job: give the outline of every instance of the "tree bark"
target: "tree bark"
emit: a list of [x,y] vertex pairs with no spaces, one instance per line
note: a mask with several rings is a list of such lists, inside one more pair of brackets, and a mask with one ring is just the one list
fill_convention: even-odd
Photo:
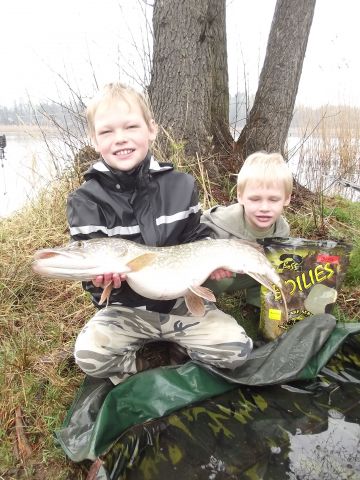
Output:
[[284,147],[287,137],[292,117],[310,30],[313,18],[316,0],[277,0],[266,52],[264,63],[261,73],[258,87],[253,106],[250,112],[249,119],[241,133],[235,149],[239,156],[239,167],[248,155],[258,150],[275,151],[284,153]]
[[169,136],[163,134],[160,139],[163,148],[165,139],[171,138],[176,145],[183,144],[186,155],[207,154],[215,147],[219,149],[232,142],[228,125],[228,112],[229,106],[225,11],[225,0],[156,0],[154,5],[153,20],[154,37],[153,66],[149,94],[156,120]]

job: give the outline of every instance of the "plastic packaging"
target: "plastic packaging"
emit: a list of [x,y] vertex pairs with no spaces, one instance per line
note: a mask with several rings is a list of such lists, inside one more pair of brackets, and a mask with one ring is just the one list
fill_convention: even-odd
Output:
[[287,311],[281,297],[280,293],[274,294],[264,287],[261,288],[261,305],[260,330],[265,339],[272,340],[283,333],[296,323],[301,320],[312,315],[327,313],[331,313],[336,302],[338,293],[348,267],[351,248],[349,244],[340,241],[324,240],[310,240],[299,238],[270,238],[264,240],[263,244],[265,253],[283,280]]

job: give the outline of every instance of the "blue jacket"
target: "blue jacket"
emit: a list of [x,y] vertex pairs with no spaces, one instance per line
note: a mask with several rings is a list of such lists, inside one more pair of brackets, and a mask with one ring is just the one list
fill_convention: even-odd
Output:
[[[85,173],[85,183],[69,195],[67,213],[72,240],[88,239],[98,237],[120,237],[151,246],[167,246],[190,242],[208,237],[208,228],[200,223],[201,214],[195,180],[191,175],[175,171],[171,164],[157,162],[149,153],[144,160],[134,171],[124,172],[113,170],[101,159]],[[131,307],[145,306],[149,310],[165,313],[170,311],[176,301],[157,301],[144,298],[131,290],[127,283],[123,282],[121,288],[113,290],[110,299],[110,303],[119,303]],[[85,282],[83,287],[92,294],[93,301],[97,307],[102,290],[96,287],[90,282]]]

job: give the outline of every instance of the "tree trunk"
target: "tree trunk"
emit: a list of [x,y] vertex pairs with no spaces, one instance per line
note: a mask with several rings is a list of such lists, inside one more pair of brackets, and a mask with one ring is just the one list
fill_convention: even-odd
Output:
[[[149,89],[149,93],[156,121],[163,127],[175,144],[183,143],[186,155],[207,154],[214,147],[221,148],[231,142],[228,124],[228,113],[229,105],[225,14],[225,0],[155,0],[153,16],[154,37],[153,60],[153,69]],[[164,149],[164,133],[160,138],[160,144]]]
[[284,154],[284,147],[287,137],[292,117],[308,39],[313,18],[316,0],[277,0],[274,16],[271,27],[264,64],[260,76],[258,88],[248,121],[241,133],[236,145],[236,151],[240,157],[238,167],[242,164],[243,159],[255,151],[264,150],[271,152],[276,151]]

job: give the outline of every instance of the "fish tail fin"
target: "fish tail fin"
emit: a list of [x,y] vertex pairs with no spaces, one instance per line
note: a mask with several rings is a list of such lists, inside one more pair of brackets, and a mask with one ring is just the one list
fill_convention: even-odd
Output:
[[269,281],[268,277],[259,273],[253,272],[249,272],[247,271],[246,273],[253,278],[258,282],[269,290],[275,293],[275,290],[272,282],[270,281]]
[[[277,294],[277,290],[275,289],[274,284],[274,283],[268,280],[268,277],[262,275],[257,273],[251,272],[252,273],[248,272],[246,273],[253,278],[261,284],[266,288],[271,291],[275,294]],[[280,293],[284,308],[284,315],[287,322],[288,316],[288,311],[286,298],[284,292],[282,285],[278,282],[275,286],[277,287],[280,292]]]
[[283,323],[287,323],[288,319],[288,310],[287,303],[284,291],[283,292],[283,288],[279,288],[281,295],[284,307],[284,311],[285,319]]

